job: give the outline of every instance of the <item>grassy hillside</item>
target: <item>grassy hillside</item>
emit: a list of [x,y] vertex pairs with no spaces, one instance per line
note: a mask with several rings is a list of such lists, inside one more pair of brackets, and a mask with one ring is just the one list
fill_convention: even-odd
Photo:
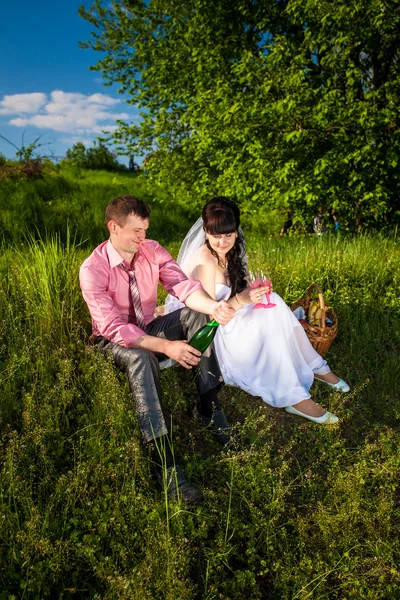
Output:
[[339,426],[325,428],[273,408],[239,390],[226,387],[220,396],[226,413],[237,428],[244,447],[238,453],[225,453],[190,416],[197,396],[192,374],[176,368],[162,372],[163,402],[172,419],[175,452],[186,474],[204,493],[206,502],[194,509],[167,500],[150,478],[150,466],[143,450],[125,376],[86,346],[89,324],[88,312],[80,294],[77,276],[80,263],[105,236],[103,210],[110,199],[121,193],[136,193],[152,205],[151,235],[176,254],[181,239],[197,215],[174,206],[163,190],[152,191],[144,178],[103,173],[65,172],[42,181],[0,184],[2,247],[0,262],[0,441],[1,463],[0,496],[0,599],[23,598],[164,599],[376,599],[399,598],[400,470],[399,430],[400,248],[395,237],[273,239],[246,225],[250,267],[268,267],[276,290],[289,304],[301,296],[311,281],[318,281],[339,316],[339,334],[327,357],[331,367],[353,385],[351,393],[344,397],[315,382],[312,397],[341,417]]

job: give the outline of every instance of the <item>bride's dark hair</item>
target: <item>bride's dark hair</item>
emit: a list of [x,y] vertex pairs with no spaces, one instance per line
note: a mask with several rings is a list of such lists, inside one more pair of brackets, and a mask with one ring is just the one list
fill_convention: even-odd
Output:
[[[234,245],[231,250],[227,253],[228,263],[228,271],[232,292],[232,296],[242,291],[246,286],[245,275],[246,277],[246,270],[243,259],[245,255],[245,245],[242,233],[239,229],[240,221],[240,211],[237,205],[226,197],[221,196],[213,198],[206,203],[203,208],[202,215],[203,225],[206,232],[212,235],[220,235],[230,233],[237,232],[237,237]],[[211,253],[219,261],[218,255],[211,247],[207,239],[206,244]]]

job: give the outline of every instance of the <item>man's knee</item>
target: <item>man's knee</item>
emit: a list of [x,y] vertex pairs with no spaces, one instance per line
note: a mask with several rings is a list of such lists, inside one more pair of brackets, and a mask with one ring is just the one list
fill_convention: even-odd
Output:
[[150,360],[152,355],[153,356],[154,356],[152,352],[146,349],[140,348],[131,348],[127,349],[132,360],[145,361]]
[[208,316],[204,314],[191,309],[185,306],[181,311],[180,319],[181,323],[185,323],[188,327],[198,325],[196,326],[201,327],[209,321]]
[[150,367],[154,368],[154,366],[158,365],[158,361],[154,353],[148,350],[139,348],[129,348],[127,354],[127,367],[141,368],[143,369],[150,366]]
[[126,348],[117,344],[110,343],[101,351],[105,354],[111,355],[116,365],[117,365],[128,373],[138,370],[146,370],[150,367],[153,370],[159,364],[155,356],[151,351],[139,348]]

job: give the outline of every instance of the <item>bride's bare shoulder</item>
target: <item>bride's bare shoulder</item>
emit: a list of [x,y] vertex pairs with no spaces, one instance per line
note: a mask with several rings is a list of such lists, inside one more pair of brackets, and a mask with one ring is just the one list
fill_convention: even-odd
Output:
[[210,265],[215,266],[216,262],[216,261],[215,257],[211,254],[207,247],[207,246],[204,245],[200,250],[198,256],[197,255],[198,264],[201,264],[206,266]]
[[190,270],[190,275],[192,279],[197,279],[203,281],[204,277],[215,277],[216,267],[217,263],[215,259],[208,250],[207,247],[201,247],[193,256],[191,261]]

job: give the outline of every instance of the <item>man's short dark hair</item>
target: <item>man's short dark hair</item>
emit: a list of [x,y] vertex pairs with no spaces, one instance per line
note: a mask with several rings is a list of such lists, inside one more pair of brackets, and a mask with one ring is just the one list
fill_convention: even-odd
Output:
[[105,212],[105,220],[107,225],[113,219],[119,226],[123,226],[131,213],[143,219],[149,219],[150,215],[150,208],[140,199],[134,196],[128,195],[123,195],[112,200],[108,205]]

